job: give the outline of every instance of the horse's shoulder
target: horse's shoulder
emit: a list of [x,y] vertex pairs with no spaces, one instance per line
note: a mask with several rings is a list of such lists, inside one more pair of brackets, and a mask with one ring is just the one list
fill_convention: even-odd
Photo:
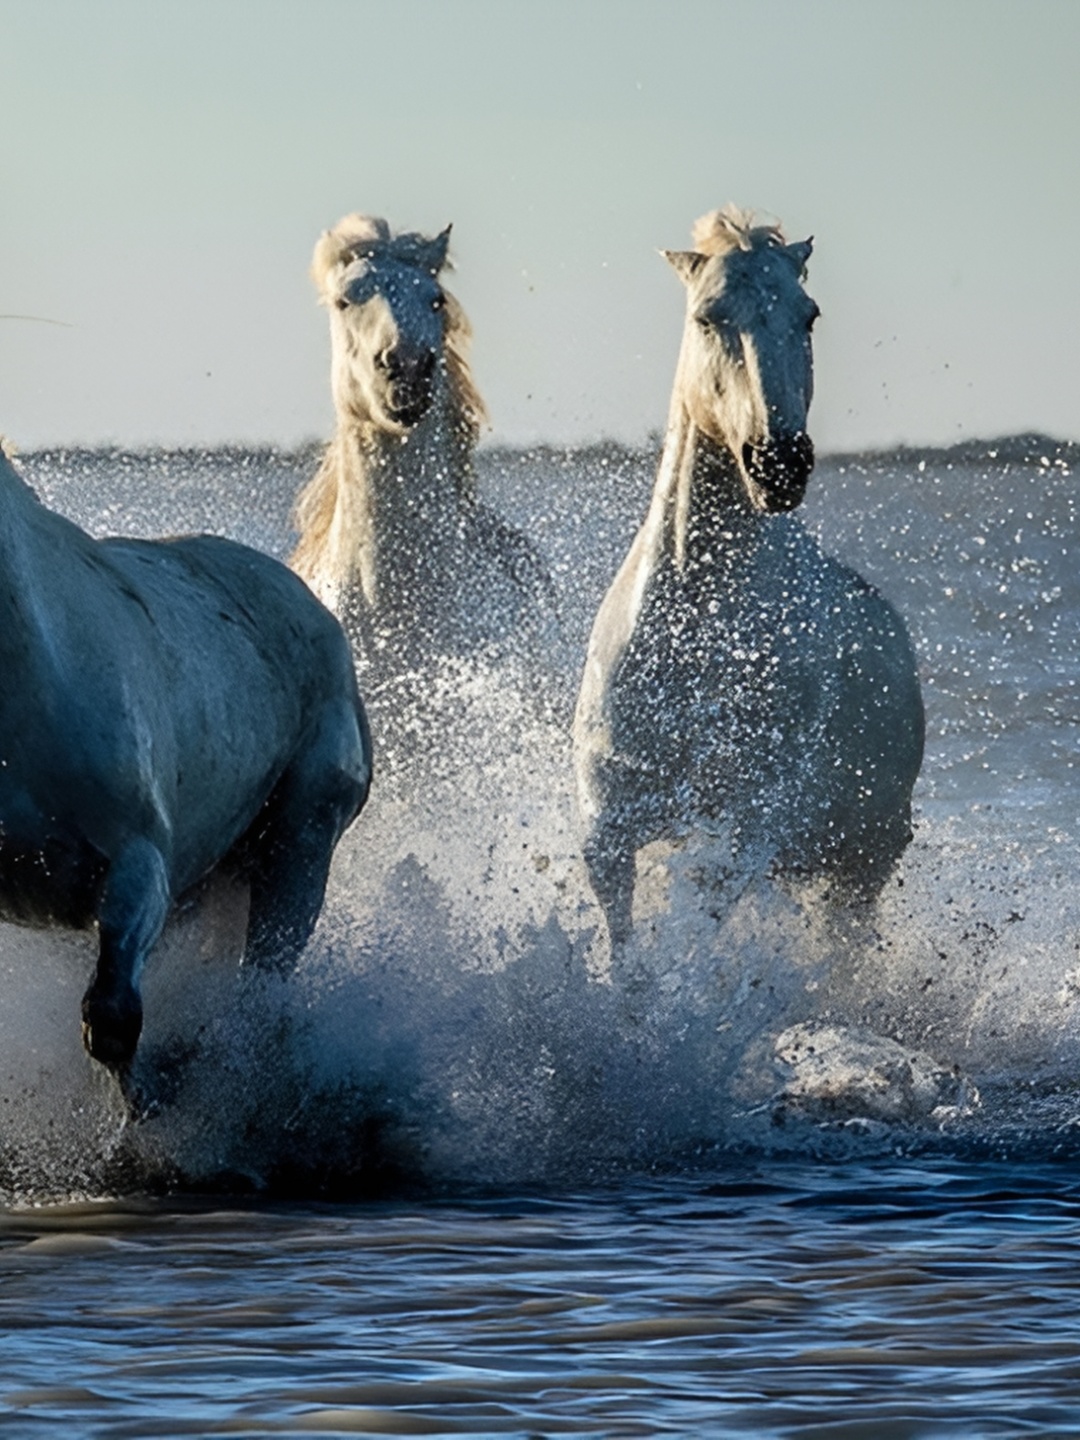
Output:
[[549,568],[539,550],[527,536],[488,506],[477,505],[474,517],[478,542],[484,553],[518,589],[529,595],[537,602],[554,608],[556,603],[555,591]]
[[544,568],[536,549],[524,533],[511,524],[489,506],[477,503],[474,513],[474,522],[477,538],[485,552],[510,567],[517,563]]
[[642,677],[654,673],[665,649],[667,636],[676,615],[686,607],[681,579],[669,557],[656,553],[643,526],[612,580],[595,615],[589,639],[579,710],[583,723],[606,724],[625,703],[635,706],[634,692]]
[[844,567],[848,595],[864,622],[879,631],[908,639],[908,628],[898,608],[876,585],[849,567]]
[[901,612],[875,585],[850,567],[841,566],[844,588],[843,643],[843,666],[850,679],[858,684],[885,685],[899,698],[905,696],[911,709],[922,711],[915,650],[907,624]]
[[803,531],[811,548],[806,551],[804,559],[809,562],[808,577],[817,576],[820,587],[830,591],[843,603],[847,611],[861,616],[865,621],[878,620],[894,626],[903,622],[896,608],[876,585],[848,563],[828,553],[810,533]]

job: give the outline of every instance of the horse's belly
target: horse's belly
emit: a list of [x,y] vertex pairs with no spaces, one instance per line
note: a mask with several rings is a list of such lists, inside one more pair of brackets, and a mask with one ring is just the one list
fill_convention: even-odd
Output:
[[89,848],[50,837],[38,844],[8,836],[0,836],[0,920],[32,927],[85,929],[94,921],[105,866],[103,858]]

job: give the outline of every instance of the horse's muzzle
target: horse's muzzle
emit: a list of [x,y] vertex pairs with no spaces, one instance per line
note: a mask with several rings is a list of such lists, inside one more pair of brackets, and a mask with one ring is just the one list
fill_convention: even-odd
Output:
[[379,367],[385,375],[384,406],[389,417],[394,423],[410,428],[418,423],[428,411],[433,400],[436,359],[434,352],[423,350],[409,354],[399,348],[379,357]]
[[771,513],[780,513],[794,509],[802,502],[808,481],[814,465],[814,449],[812,441],[806,431],[793,434],[773,436],[762,446],[743,446],[743,459],[746,471],[753,488],[752,497],[757,507]]
[[419,423],[430,407],[432,397],[430,388],[421,393],[408,393],[402,394],[399,387],[395,387],[393,395],[386,403],[386,412],[391,421],[395,424],[410,428]]

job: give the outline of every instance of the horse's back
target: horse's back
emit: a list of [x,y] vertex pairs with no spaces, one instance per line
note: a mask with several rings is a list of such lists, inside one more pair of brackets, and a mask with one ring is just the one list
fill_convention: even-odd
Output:
[[254,668],[262,673],[262,683],[295,695],[300,704],[326,686],[347,684],[353,672],[348,644],[337,621],[293,572],[275,559],[242,544],[215,536],[199,535],[164,541],[110,540],[101,543],[109,561],[153,619],[159,645],[166,656],[180,661],[186,669],[200,660],[200,644],[244,671]]

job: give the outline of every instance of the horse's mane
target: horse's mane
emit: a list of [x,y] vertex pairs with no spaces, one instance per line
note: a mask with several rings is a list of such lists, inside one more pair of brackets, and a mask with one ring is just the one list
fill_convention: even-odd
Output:
[[699,218],[692,227],[692,240],[694,248],[698,253],[714,256],[724,255],[736,250],[750,251],[759,243],[784,243],[785,239],[780,223],[767,223],[757,224],[754,212],[729,203],[720,209],[716,209]]

